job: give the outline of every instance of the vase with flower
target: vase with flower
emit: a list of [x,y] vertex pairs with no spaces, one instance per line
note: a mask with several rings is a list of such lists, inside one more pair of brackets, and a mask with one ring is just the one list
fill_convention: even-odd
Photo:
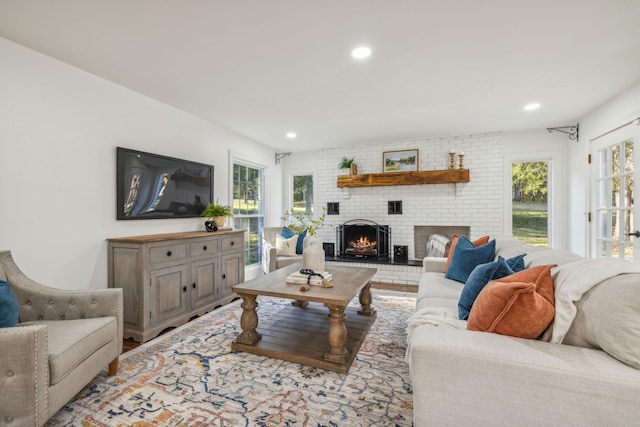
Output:
[[323,227],[326,216],[326,207],[323,207],[321,215],[315,218],[308,212],[292,210],[286,212],[281,218],[284,224],[284,227],[299,235],[305,234],[303,249],[303,264],[304,268],[316,271],[325,271],[325,255],[316,232]]

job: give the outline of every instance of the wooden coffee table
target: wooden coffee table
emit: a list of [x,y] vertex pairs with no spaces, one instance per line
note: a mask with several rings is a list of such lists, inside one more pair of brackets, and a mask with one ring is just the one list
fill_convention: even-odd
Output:
[[[240,320],[242,331],[231,345],[233,349],[308,365],[343,373],[347,373],[368,331],[376,319],[376,312],[372,307],[370,281],[377,272],[377,268],[346,267],[332,266],[327,269],[332,275],[333,289],[313,285],[309,291],[300,291],[301,284],[286,284],[286,276],[302,268],[302,264],[295,264],[232,287],[242,299],[243,312]],[[291,305],[265,319],[259,319],[256,311],[258,295],[294,299]],[[359,293],[360,310],[346,306]]]

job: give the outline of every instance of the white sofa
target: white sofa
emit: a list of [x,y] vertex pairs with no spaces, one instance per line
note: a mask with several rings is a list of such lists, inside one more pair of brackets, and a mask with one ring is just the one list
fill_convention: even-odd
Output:
[[[574,254],[547,248],[526,245],[511,237],[496,237],[496,256],[509,258],[526,252],[525,263],[527,268],[536,265],[559,264],[551,271],[555,286],[556,311],[553,323],[539,340],[524,339],[466,329],[466,321],[457,320],[457,303],[464,284],[444,278],[445,258],[424,258],[424,270],[419,284],[416,312],[409,321],[407,359],[410,367],[413,390],[414,426],[640,426],[640,274],[638,268],[629,263],[613,260],[587,260]],[[553,331],[560,333],[562,323],[571,325],[561,344],[551,343],[543,339],[558,340]],[[575,288],[587,289],[574,304],[567,304],[568,295],[577,295]],[[565,308],[572,306],[577,310],[574,320],[567,323]],[[599,283],[593,286],[581,286],[590,280]]]

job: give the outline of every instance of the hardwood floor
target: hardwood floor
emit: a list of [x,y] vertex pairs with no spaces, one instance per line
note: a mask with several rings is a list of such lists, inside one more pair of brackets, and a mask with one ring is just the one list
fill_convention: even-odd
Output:
[[[418,285],[410,285],[396,284],[384,282],[372,282],[371,288],[373,289],[390,290],[394,291],[409,292],[417,293]],[[132,350],[141,344],[131,339],[123,339],[123,353]],[[173,329],[174,328],[168,328],[159,334],[161,335]]]

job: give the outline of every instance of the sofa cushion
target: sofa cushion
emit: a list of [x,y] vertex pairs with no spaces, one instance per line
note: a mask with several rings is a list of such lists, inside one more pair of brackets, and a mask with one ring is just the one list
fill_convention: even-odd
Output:
[[454,280],[465,283],[469,275],[477,265],[488,263],[493,260],[495,251],[495,239],[485,244],[476,247],[474,243],[463,236],[458,239],[449,268],[447,270],[445,277]]
[[496,241],[496,257],[501,256],[506,259],[511,258],[519,254],[536,252],[538,251],[549,250],[550,248],[543,246],[533,246],[525,243],[511,236],[505,235],[497,235],[493,236]]
[[115,316],[107,316],[98,318],[69,320],[56,320],[34,321],[22,323],[19,325],[36,324],[43,324],[47,326],[50,379],[50,386],[60,381],[83,361],[112,340],[117,339],[117,321]]
[[[298,233],[297,232],[298,238],[295,249],[295,253],[299,255],[302,254],[304,247],[304,240],[307,234],[307,230],[305,229]],[[288,228],[284,227],[282,231],[282,236],[287,239],[293,237],[296,233]]]
[[281,235],[276,235],[276,253],[278,257],[283,256],[296,256],[296,246],[300,236],[296,234],[288,238]]
[[507,263],[514,273],[521,271],[525,269],[525,263],[524,259],[526,255],[526,253],[524,254],[520,254],[506,260]]
[[498,256],[498,260],[476,266],[470,274],[462,290],[458,303],[458,315],[461,320],[467,320],[472,306],[478,295],[482,290],[491,280],[502,278],[515,273],[504,258]]
[[632,367],[640,369],[640,274],[622,274],[606,280],[595,286],[585,293],[580,300],[575,303],[577,312],[569,330],[563,339],[563,344],[602,349],[611,356]]
[[526,262],[526,266],[529,267],[551,264],[562,265],[571,262],[585,259],[571,252],[555,249],[551,250],[547,248],[547,250],[531,252],[531,253],[527,255]]
[[489,332],[517,337],[534,339],[541,335],[553,320],[555,312],[553,282],[550,271],[556,265],[544,265],[527,269],[487,284],[478,296],[470,312],[467,325],[468,330]]
[[449,298],[457,300],[459,299],[463,286],[461,283],[447,279],[445,277],[444,273],[437,273],[431,272],[422,274],[419,284],[418,291],[416,298],[418,301],[424,297],[438,297]]
[[[451,243],[447,257],[447,260],[445,270],[446,271],[449,267],[452,261],[453,255],[459,239],[460,239],[460,236],[454,233]],[[486,244],[489,240],[489,236],[484,236],[472,241],[473,245],[477,247]]]
[[18,321],[19,315],[19,306],[16,297],[11,288],[11,286],[6,280],[0,280],[0,328],[15,327]]

